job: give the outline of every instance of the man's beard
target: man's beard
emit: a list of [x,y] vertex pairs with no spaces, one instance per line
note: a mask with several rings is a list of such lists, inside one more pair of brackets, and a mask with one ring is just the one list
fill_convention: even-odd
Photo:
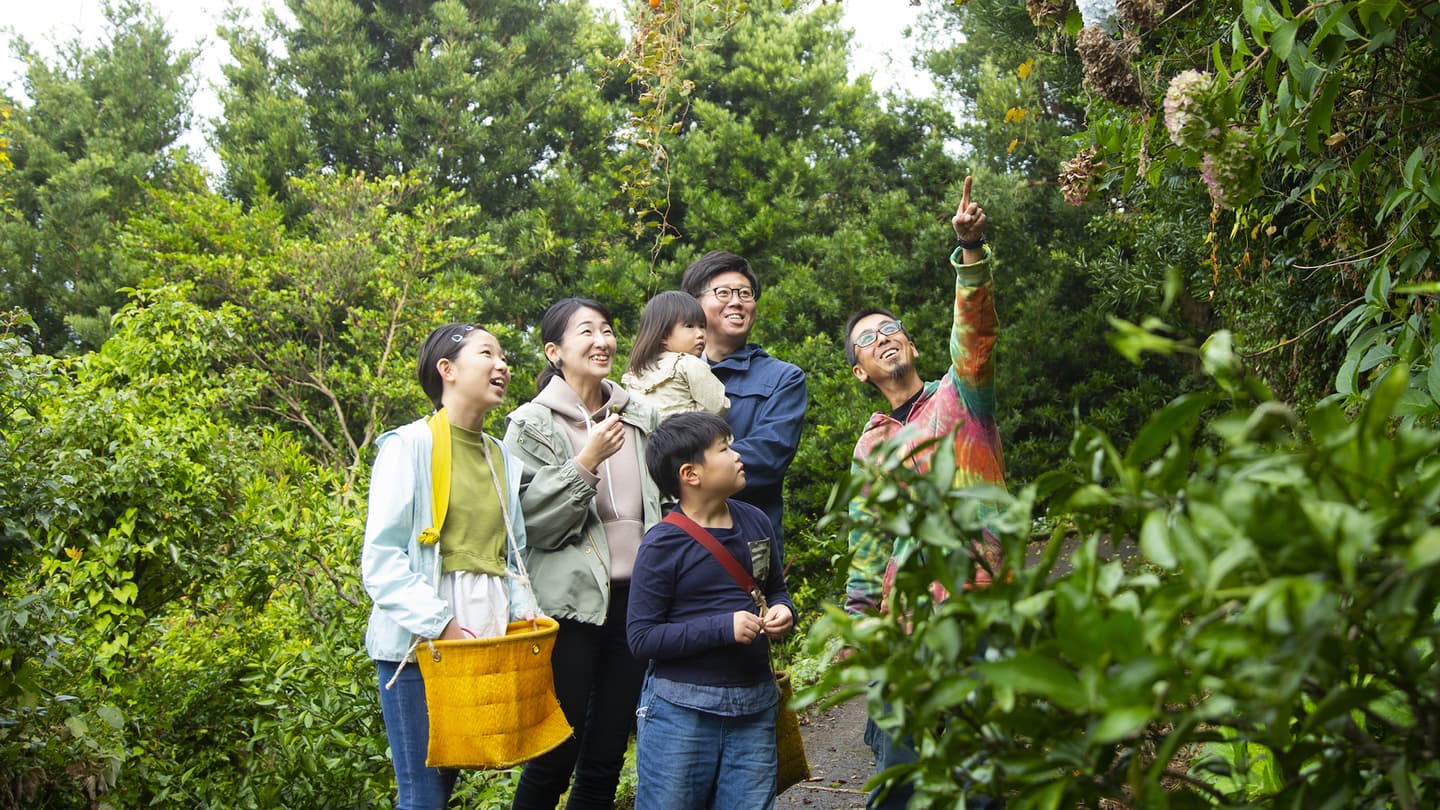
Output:
[[908,378],[914,369],[914,365],[912,361],[905,361],[886,372],[886,376],[893,382],[900,382]]

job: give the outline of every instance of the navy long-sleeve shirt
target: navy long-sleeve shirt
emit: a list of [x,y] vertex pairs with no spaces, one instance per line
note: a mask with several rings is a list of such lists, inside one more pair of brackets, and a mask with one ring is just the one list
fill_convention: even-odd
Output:
[[[627,637],[631,651],[637,658],[654,659],[655,676],[678,682],[722,686],[748,686],[771,680],[768,639],[762,635],[748,646],[734,641],[733,613],[740,610],[757,611],[752,599],[709,551],[681,528],[662,521],[647,531],[637,554],[629,595]],[[758,559],[763,579],[756,577],[769,605],[784,604],[795,612],[786,588],[778,544],[772,542],[769,520],[763,512],[748,504],[732,499],[727,501],[732,517],[732,529],[705,528],[755,577]]]

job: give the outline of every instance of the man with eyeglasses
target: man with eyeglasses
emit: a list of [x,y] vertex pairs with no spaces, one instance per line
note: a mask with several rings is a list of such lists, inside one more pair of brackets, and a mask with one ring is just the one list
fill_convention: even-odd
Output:
[[[856,470],[890,439],[903,442],[912,469],[924,475],[941,438],[953,442],[956,466],[955,487],[985,482],[1004,486],[1003,456],[995,418],[993,349],[998,330],[993,295],[989,249],[985,247],[986,214],[971,198],[972,177],[964,178],[962,199],[951,222],[959,242],[949,259],[955,275],[953,322],[950,337],[951,365],[940,380],[923,382],[914,364],[920,352],[897,316],[885,308],[871,307],[854,313],[845,327],[845,352],[856,379],[874,386],[887,400],[891,410],[873,414],[856,443],[852,469]],[[855,529],[848,540],[852,556],[846,588],[846,610],[858,616],[885,611],[897,566],[916,547],[913,538],[878,537]],[[865,739],[875,753],[877,772],[916,759],[909,739],[893,740],[872,719],[867,722]],[[902,783],[871,792],[866,808],[904,808],[913,793],[913,786]],[[992,564],[998,563],[998,547],[988,536],[975,544],[974,549]],[[977,563],[972,585],[989,585],[990,574]],[[973,807],[998,806],[985,799],[970,802]],[[932,586],[937,598],[948,597],[938,584]],[[857,516],[859,501],[851,505],[852,517]]]
[[766,513],[783,557],[783,483],[785,474],[797,451],[808,401],[804,372],[796,366],[773,357],[748,339],[754,324],[762,286],[747,260],[731,252],[717,250],[707,253],[691,264],[683,274],[680,288],[697,299],[706,315],[705,358],[724,387],[731,405],[725,417],[735,436],[732,445],[739,453],[746,471],[746,487],[735,497],[756,506]]

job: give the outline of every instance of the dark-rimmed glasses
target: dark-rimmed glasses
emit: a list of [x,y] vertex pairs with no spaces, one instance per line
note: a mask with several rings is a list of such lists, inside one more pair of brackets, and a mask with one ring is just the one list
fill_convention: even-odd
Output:
[[866,348],[876,343],[881,336],[890,336],[905,330],[900,320],[892,320],[879,325],[875,330],[867,330],[856,335],[853,342],[856,348]]
[[717,286],[706,290],[705,293],[714,295],[717,300],[723,303],[729,302],[733,295],[743,302],[751,302],[755,297],[753,288],[748,286],[726,287]]

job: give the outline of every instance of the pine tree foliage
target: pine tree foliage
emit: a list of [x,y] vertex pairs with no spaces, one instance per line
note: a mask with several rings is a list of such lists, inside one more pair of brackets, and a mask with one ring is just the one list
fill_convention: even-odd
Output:
[[97,348],[108,333],[110,316],[126,301],[122,290],[142,280],[113,250],[117,231],[142,199],[145,184],[165,185],[188,159],[174,145],[189,121],[194,52],[175,49],[162,21],[144,6],[126,2],[105,8],[106,28],[100,45],[89,50],[77,40],[61,44],[53,63],[33,44],[16,39],[17,55],[27,66],[22,86],[28,102],[4,101],[12,109],[7,122],[9,171],[0,172],[0,199],[7,203],[6,217],[0,218],[0,291],[8,304],[23,307],[33,319],[41,347],[52,352]]

